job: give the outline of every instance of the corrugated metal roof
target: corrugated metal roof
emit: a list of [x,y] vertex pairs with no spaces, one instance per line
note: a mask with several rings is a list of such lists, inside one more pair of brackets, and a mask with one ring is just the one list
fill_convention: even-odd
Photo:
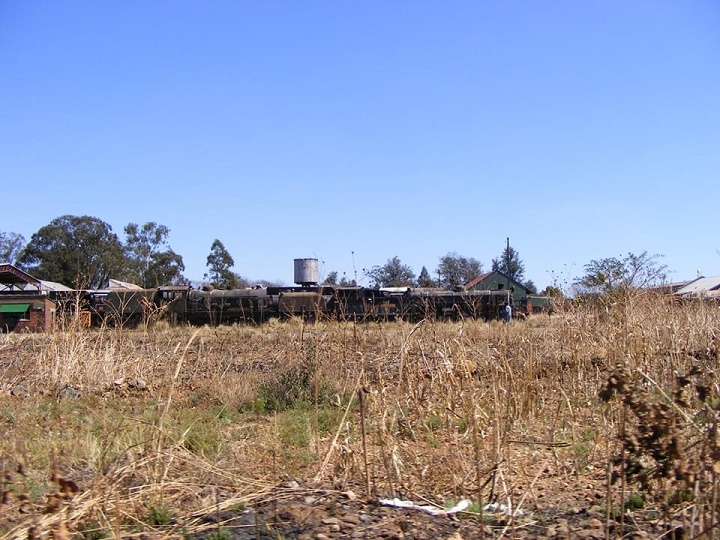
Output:
[[140,290],[143,288],[135,284],[115,279],[109,279],[108,289],[125,289],[136,290]]
[[488,272],[483,274],[482,274],[464,285],[463,287],[465,290],[469,290],[475,286],[476,285],[480,283],[493,273],[494,272]]
[[49,281],[44,280],[40,280],[41,285],[40,290],[45,291],[51,291],[55,292],[62,291],[70,291],[75,290],[71,288],[60,283]]
[[2,263],[0,266],[0,283],[1,283],[11,286],[19,286],[22,288],[28,285],[38,287],[40,283],[40,281],[11,264],[7,263]]
[[677,290],[675,294],[680,296],[691,295],[702,295],[720,289],[720,276],[715,276],[713,277],[704,277],[696,279],[687,285]]

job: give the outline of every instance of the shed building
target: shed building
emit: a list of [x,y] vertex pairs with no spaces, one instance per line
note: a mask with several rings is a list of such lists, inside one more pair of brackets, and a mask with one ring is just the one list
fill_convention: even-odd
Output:
[[467,291],[494,291],[492,292],[505,291],[507,294],[504,300],[510,300],[514,308],[526,313],[528,312],[528,289],[522,284],[516,281],[500,271],[494,271],[482,274],[464,285],[463,289]]
[[58,283],[40,280],[8,263],[0,263],[0,332],[21,331],[53,331],[55,323],[56,305],[49,295],[59,292],[72,291],[67,287]]

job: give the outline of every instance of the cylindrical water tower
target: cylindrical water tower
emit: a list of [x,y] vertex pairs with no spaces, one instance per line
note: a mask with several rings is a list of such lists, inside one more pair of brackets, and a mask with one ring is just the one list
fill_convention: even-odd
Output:
[[294,259],[294,282],[299,285],[306,286],[317,286],[319,281],[318,274],[319,276],[318,267],[318,259],[314,258],[302,258],[298,259]]

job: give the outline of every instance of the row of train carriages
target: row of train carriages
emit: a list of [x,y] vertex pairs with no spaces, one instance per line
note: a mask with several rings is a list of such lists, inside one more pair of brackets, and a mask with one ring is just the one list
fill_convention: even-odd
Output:
[[294,286],[285,287],[273,286],[223,290],[209,286],[198,289],[188,287],[168,286],[150,290],[118,290],[93,298],[95,313],[103,313],[102,320],[108,324],[133,324],[162,317],[176,323],[205,324],[215,325],[247,322],[262,323],[270,319],[286,320],[297,317],[307,321],[331,320],[350,321],[379,321],[402,320],[482,318],[487,320],[498,317],[505,302],[513,301],[509,290],[450,290],[406,287],[372,288],[319,285],[317,259],[294,259]]
[[207,286],[196,288],[186,285],[173,285],[145,289],[111,279],[107,288],[98,290],[75,290],[61,284],[39,280],[8,263],[0,264],[0,332],[19,331],[51,331],[71,321],[87,326],[132,326],[164,320],[177,324],[212,325],[243,323],[262,323],[272,319],[286,320],[296,318],[308,321],[333,320],[345,321],[438,320],[484,319],[488,320],[501,318],[506,301],[511,303],[517,315],[536,310],[522,286],[498,272],[488,273],[456,290],[404,287],[348,287],[318,284],[317,259],[295,259],[295,285],[224,289]]
[[455,320],[465,318],[496,319],[508,297],[506,291],[454,291],[405,287],[383,288],[312,286],[295,287],[261,287],[225,290],[208,288],[194,289],[188,287],[168,286],[150,290],[118,290],[96,295],[89,299],[96,319],[110,325],[131,325],[154,319],[163,318],[175,323],[206,324],[214,325],[247,322],[262,323],[274,318],[285,320],[296,317],[308,321],[328,320],[363,321],[387,321],[399,319],[415,321],[427,318],[432,319]]

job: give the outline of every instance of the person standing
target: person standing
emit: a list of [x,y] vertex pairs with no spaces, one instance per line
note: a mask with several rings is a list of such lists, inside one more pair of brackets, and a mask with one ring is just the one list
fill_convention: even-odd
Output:
[[506,301],[504,305],[504,322],[507,323],[511,322],[512,318],[512,307],[510,303]]

